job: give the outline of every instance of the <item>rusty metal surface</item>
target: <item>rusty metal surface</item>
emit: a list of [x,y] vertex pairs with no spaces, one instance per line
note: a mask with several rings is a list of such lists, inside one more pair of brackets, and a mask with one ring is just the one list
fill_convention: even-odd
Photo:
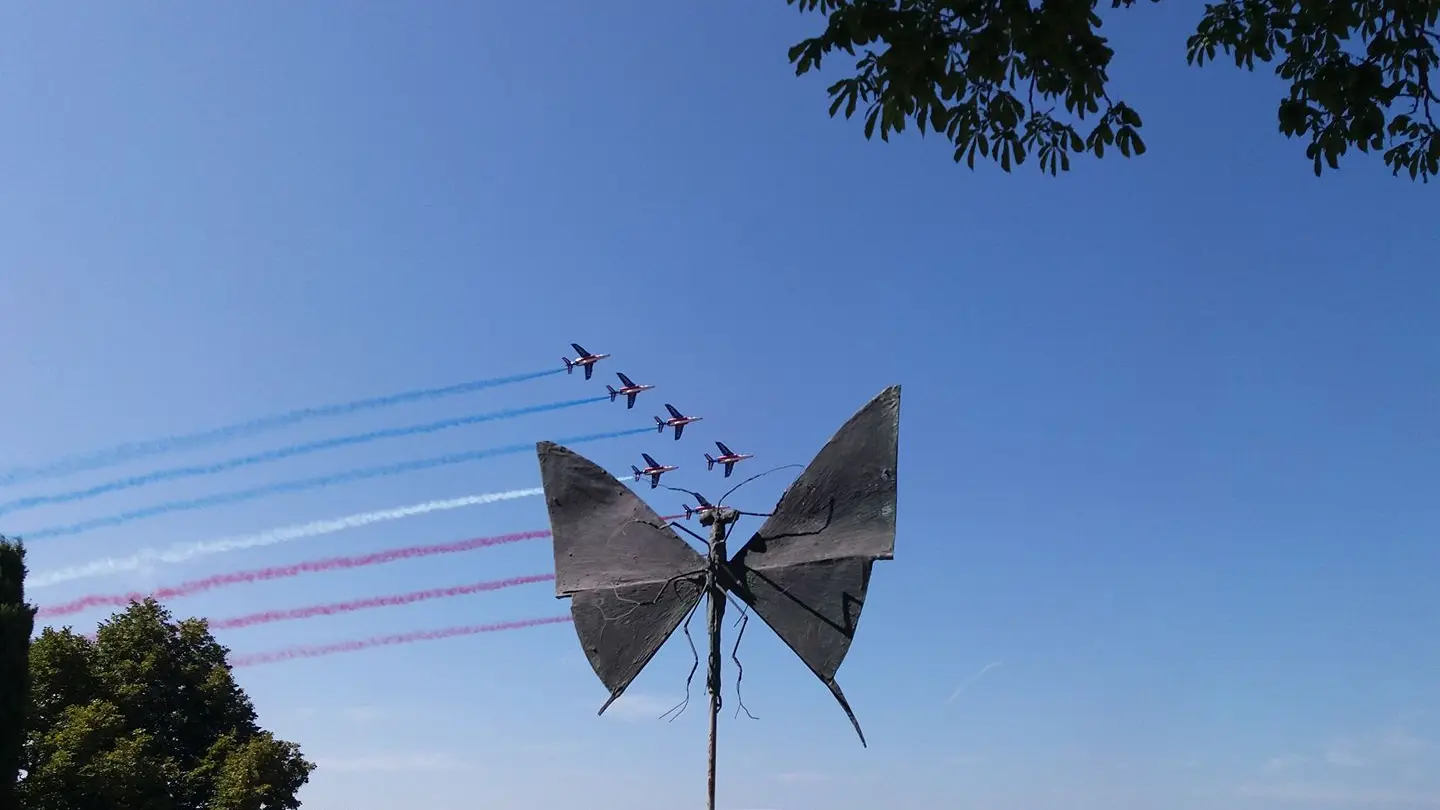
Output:
[[864,734],[834,678],[851,645],[864,603],[874,560],[893,558],[896,520],[898,447],[899,387],[894,385],[877,395],[841,427],[782,496],[774,512],[731,562],[732,589],[801,659],[832,692],[864,743]]
[[557,596],[616,586],[665,581],[679,574],[705,570],[705,561],[697,551],[685,543],[663,520],[628,487],[586,458],[553,442],[539,442],[536,446],[553,537]]
[[900,387],[893,386],[884,390],[858,411],[833,436],[783,494],[773,513],[737,555],[750,568],[766,568],[848,557],[893,559],[896,519],[898,444]]
[[707,562],[630,489],[590,460],[552,442],[539,442],[537,450],[553,536],[557,597],[572,597],[571,610],[575,628],[586,655],[598,677],[612,693],[601,712],[618,698],[700,600]]

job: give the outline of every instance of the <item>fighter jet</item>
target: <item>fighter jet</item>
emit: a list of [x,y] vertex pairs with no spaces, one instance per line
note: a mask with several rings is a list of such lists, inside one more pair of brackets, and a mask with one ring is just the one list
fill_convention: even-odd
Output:
[[713,470],[715,463],[724,464],[724,477],[730,477],[735,463],[753,457],[753,454],[738,454],[733,452],[722,442],[715,442],[722,454],[718,457],[712,457],[707,452],[705,456],[707,463],[707,469]]
[[627,409],[633,408],[638,393],[652,389],[654,385],[637,385],[625,375],[617,372],[617,376],[623,385],[618,390],[611,386],[606,386],[612,402],[616,400],[617,395],[623,394],[627,396]]
[[638,482],[643,476],[650,476],[652,489],[657,488],[661,476],[666,472],[676,470],[678,466],[659,465],[650,455],[641,453],[648,467],[640,469],[632,465],[632,471],[634,475],[634,480]]
[[609,357],[609,354],[593,354],[588,352],[577,343],[571,343],[573,347],[579,356],[573,360],[567,357],[561,357],[568,373],[572,373],[575,367],[580,366],[584,368],[585,379],[588,380],[592,378],[594,364],[600,360]]
[[703,419],[703,417],[685,416],[672,405],[667,403],[664,407],[669,411],[670,418],[666,419],[656,416],[657,431],[662,433],[667,426],[674,427],[674,438],[678,441],[682,435],[685,425]]
[[702,515],[717,508],[706,500],[703,496],[698,493],[692,493],[695,497],[699,505],[695,507],[683,504],[682,505],[685,512],[685,517],[688,521],[694,515]]

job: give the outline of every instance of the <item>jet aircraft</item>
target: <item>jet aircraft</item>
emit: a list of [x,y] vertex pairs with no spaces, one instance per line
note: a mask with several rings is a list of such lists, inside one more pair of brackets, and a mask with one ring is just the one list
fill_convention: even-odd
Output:
[[635,383],[622,373],[616,373],[623,386],[618,390],[611,386],[606,386],[612,402],[616,400],[617,395],[623,394],[627,396],[627,409],[633,408],[638,394],[646,390],[652,389],[654,385],[640,385]]
[[693,515],[702,515],[717,508],[706,500],[703,496],[698,493],[692,493],[698,501],[698,506],[692,507],[686,504],[682,504],[685,513],[685,517],[688,521]]
[[634,480],[638,482],[643,476],[650,476],[652,489],[657,488],[661,476],[666,472],[676,470],[679,466],[661,465],[648,454],[641,453],[648,467],[640,469],[632,465],[632,471],[634,475]]
[[703,417],[685,416],[672,405],[668,403],[664,405],[671,417],[666,419],[656,416],[657,432],[662,432],[668,426],[674,428],[674,438],[678,441],[682,435],[685,425],[703,419]]
[[735,463],[753,457],[753,454],[738,454],[731,451],[723,442],[715,442],[722,454],[718,457],[712,457],[707,452],[705,456],[707,463],[707,469],[713,470],[715,463],[724,464],[724,477],[730,477]]
[[592,378],[594,364],[600,360],[609,357],[609,354],[593,354],[588,352],[577,343],[570,344],[579,355],[573,360],[567,357],[561,357],[568,373],[572,373],[576,366],[583,367],[586,381]]

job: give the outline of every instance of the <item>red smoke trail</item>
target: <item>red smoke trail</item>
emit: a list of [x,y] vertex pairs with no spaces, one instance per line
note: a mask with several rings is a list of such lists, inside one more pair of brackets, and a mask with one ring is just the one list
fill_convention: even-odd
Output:
[[[440,544],[409,546],[354,556],[333,557],[280,566],[224,573],[160,588],[148,594],[137,592],[121,594],[91,594],[68,602],[38,609],[36,617],[40,619],[77,613],[93,607],[111,606],[124,607],[133,601],[142,601],[148,597],[163,601],[190,596],[221,587],[287,578],[304,574],[358,568],[442,554],[455,553],[535,539],[550,537],[549,530],[534,530],[488,537],[482,537]],[[663,516],[664,521],[679,519],[681,515]]]
[[209,621],[211,630],[236,629],[272,622],[302,619],[346,613],[372,608],[397,606],[435,599],[452,597],[497,590],[533,583],[554,581],[554,574],[539,574],[475,583],[459,586],[423,590],[402,594],[369,598],[282,610],[266,611],[235,617]]
[[323,645],[289,647],[267,652],[255,653],[233,657],[230,663],[235,668],[260,665],[364,650],[376,647],[406,644],[424,641],[436,640],[570,622],[572,618],[567,615],[480,625],[462,626],[345,641]]
[[160,588],[149,594],[134,592],[123,594],[93,594],[64,603],[39,609],[36,618],[72,614],[92,607],[105,606],[123,607],[134,601],[142,601],[148,596],[162,601],[190,596],[217,588],[292,577],[304,574],[363,567],[441,554],[454,553],[551,536],[548,529],[488,537],[474,538],[450,543],[397,548],[363,555],[335,557],[251,570],[225,573]]

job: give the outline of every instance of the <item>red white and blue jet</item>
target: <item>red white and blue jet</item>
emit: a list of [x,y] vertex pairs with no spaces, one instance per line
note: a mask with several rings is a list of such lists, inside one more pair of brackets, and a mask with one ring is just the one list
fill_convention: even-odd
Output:
[[579,355],[573,360],[567,357],[562,357],[567,373],[573,373],[574,368],[579,366],[584,368],[585,379],[588,380],[592,378],[594,364],[600,360],[609,357],[609,354],[594,354],[590,353],[577,343],[570,344]]
[[631,469],[634,475],[634,480],[638,482],[643,477],[648,475],[651,479],[651,489],[658,487],[660,478],[664,473],[678,469],[679,466],[661,465],[649,455],[641,453],[647,465],[643,470],[632,465]]
[[730,477],[735,463],[753,457],[753,454],[738,454],[731,451],[723,442],[715,442],[721,453],[719,457],[713,457],[707,453],[705,457],[707,462],[707,469],[713,470],[715,464],[719,463],[724,465],[724,477]]
[[666,419],[656,416],[657,432],[663,433],[665,427],[673,427],[675,440],[679,440],[686,425],[703,419],[703,417],[693,416],[685,416],[672,405],[667,403],[664,407],[669,411],[670,418]]
[[698,501],[698,506],[692,507],[687,504],[682,504],[685,513],[685,517],[688,521],[693,515],[702,515],[710,511],[714,511],[717,507],[709,503],[703,496],[698,493],[692,493]]
[[654,385],[638,385],[622,373],[617,372],[617,376],[623,385],[619,390],[611,386],[606,386],[612,402],[616,401],[617,396],[623,394],[627,396],[627,409],[633,408],[638,394],[646,390],[652,389]]

